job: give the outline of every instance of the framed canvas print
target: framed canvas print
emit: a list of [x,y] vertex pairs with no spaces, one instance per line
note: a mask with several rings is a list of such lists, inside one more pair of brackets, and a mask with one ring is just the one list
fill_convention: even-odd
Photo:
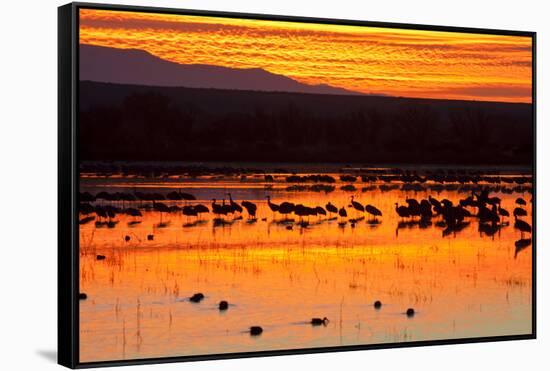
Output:
[[535,338],[535,33],[528,32],[107,5],[72,3],[59,8],[59,363],[69,367],[86,367],[523,339]]

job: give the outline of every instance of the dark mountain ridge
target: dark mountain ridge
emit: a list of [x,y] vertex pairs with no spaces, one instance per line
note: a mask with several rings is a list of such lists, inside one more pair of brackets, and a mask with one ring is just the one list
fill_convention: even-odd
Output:
[[227,89],[238,90],[267,91],[296,92],[318,94],[354,95],[363,95],[360,93],[330,86],[325,84],[315,85],[304,84],[285,76],[271,73],[260,68],[240,69],[219,66],[198,64],[179,64],[162,59],[142,50],[136,49],[122,49],[81,44],[79,48],[79,72],[81,81],[87,80],[92,81],[153,86]]

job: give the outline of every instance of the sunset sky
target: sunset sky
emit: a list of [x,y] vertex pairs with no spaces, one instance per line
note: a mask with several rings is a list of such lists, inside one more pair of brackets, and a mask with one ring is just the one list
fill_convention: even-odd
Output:
[[411,97],[515,102],[531,102],[531,38],[520,37],[347,26],[173,15],[80,9],[80,43],[112,47],[141,49],[163,59],[182,64],[205,64],[236,68],[261,68],[275,74],[284,75],[306,84],[324,84],[365,93]]

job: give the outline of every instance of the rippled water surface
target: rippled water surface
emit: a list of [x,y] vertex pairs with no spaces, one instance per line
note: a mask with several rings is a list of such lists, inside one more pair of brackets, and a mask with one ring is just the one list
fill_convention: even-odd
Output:
[[[143,217],[116,215],[114,229],[90,221],[80,227],[80,287],[88,299],[80,301],[80,357],[82,362],[93,361],[303,348],[503,335],[531,333],[532,246],[517,249],[514,243],[522,237],[514,227],[513,217],[503,219],[502,227],[492,232],[479,231],[479,221],[474,217],[463,230],[445,235],[436,217],[429,226],[409,223],[396,215],[394,203],[405,204],[405,198],[446,198],[456,203],[470,194],[457,185],[439,188],[426,185],[404,191],[402,183],[385,189],[381,183],[354,182],[355,190],[341,190],[347,183],[335,182],[333,191],[288,190],[283,176],[276,176],[273,183],[266,183],[263,176],[238,177],[221,175],[195,178],[146,179],[125,177],[82,177],[81,192],[166,192],[178,190],[196,195],[197,201],[162,201],[168,205],[203,204],[211,208],[211,199],[228,199],[227,192],[236,201],[248,200],[258,205],[256,221],[249,221],[246,212],[226,216],[222,222],[214,223],[212,213],[204,214],[199,218],[142,209]],[[309,225],[301,228],[299,216],[289,215],[293,222],[269,210],[265,196],[270,195],[275,203],[286,201],[324,207],[329,201],[339,207],[346,206],[349,219],[361,216],[348,206],[352,194],[360,203],[376,205],[384,214],[375,223],[367,216],[353,225],[333,215],[303,218]],[[531,194],[517,189],[513,193],[494,192],[490,195],[502,198],[502,206],[512,214],[517,196],[527,200],[525,220],[531,224]],[[96,201],[96,204],[111,204],[121,208],[146,206],[147,202]],[[311,326],[311,317],[328,317],[327,325]],[[206,298],[198,304],[187,299],[196,292],[203,292]],[[246,331],[256,325],[264,328],[261,336],[252,336]],[[229,302],[228,311],[220,312],[217,305],[222,299]],[[416,314],[408,318],[403,312],[413,307]],[[383,302],[380,310],[372,307],[375,300]],[[515,184],[504,184],[512,190]]]

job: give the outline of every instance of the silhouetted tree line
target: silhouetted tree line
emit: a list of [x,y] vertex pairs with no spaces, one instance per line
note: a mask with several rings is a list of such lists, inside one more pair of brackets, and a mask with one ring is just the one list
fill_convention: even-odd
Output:
[[275,110],[256,104],[244,110],[220,113],[213,109],[198,108],[192,104],[176,104],[167,96],[154,92],[141,92],[128,95],[120,104],[91,106],[80,113],[80,155],[82,160],[135,160],[224,161],[327,162],[392,163],[511,164],[530,164],[532,160],[533,133],[529,116],[524,122],[493,114],[491,110],[474,104],[470,107],[437,109],[437,101],[408,100],[396,105],[391,110],[371,105],[324,116],[309,108],[301,107],[298,100]]

